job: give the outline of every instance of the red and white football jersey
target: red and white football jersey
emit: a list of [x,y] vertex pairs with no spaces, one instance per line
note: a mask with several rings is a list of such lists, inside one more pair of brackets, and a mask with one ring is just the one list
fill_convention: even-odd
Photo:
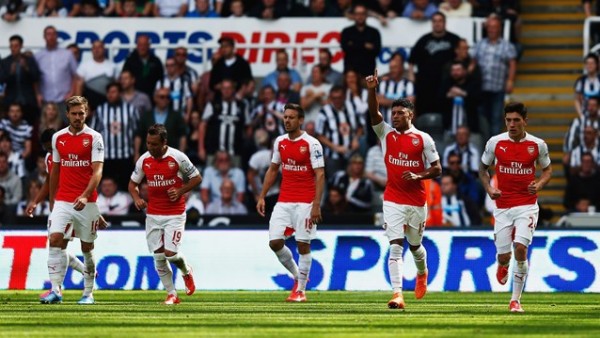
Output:
[[183,177],[190,179],[200,175],[198,170],[184,153],[174,148],[169,147],[162,158],[158,159],[151,156],[149,152],[144,153],[137,161],[134,171],[131,176],[131,180],[139,184],[146,177],[148,185],[148,209],[147,214],[154,215],[180,215],[184,213],[185,209],[185,200],[182,195],[178,200],[173,202],[169,200],[168,191],[171,188],[180,188],[183,184]]
[[[97,132],[86,125],[81,132],[74,134],[69,131],[68,127],[61,130],[54,134],[52,140],[52,160],[54,164],[60,165],[60,171],[58,189],[55,198],[56,201],[74,202],[76,198],[80,196],[86,188],[93,173],[92,166],[92,162],[104,162],[104,147],[102,136]],[[95,202],[98,194],[95,190],[88,199],[89,202]]]
[[46,152],[45,159],[46,171],[49,175],[51,173],[52,167],[52,154],[53,153],[49,152],[47,154]]
[[424,184],[422,180],[409,181],[402,178],[402,174],[407,171],[417,173],[422,171],[429,167],[431,163],[439,160],[439,155],[436,149],[435,144],[430,135],[417,129],[413,126],[403,133],[399,132],[386,122],[382,122],[373,126],[374,131],[381,141],[381,145],[388,178],[383,197],[384,201],[389,201],[399,204],[415,206],[425,206],[426,202],[426,196]]
[[323,148],[318,140],[304,132],[301,136],[294,140],[290,139],[287,133],[278,137],[274,143],[272,162],[281,166],[282,177],[279,197],[278,202],[306,203],[310,203],[314,200],[315,194],[315,176],[314,169],[320,168],[324,168]]
[[527,188],[530,183],[535,180],[536,162],[544,169],[551,164],[546,143],[541,139],[527,133],[525,137],[518,142],[513,141],[508,135],[508,133],[503,133],[492,137],[487,143],[482,158],[482,163],[489,166],[495,163],[496,167],[495,171],[498,179],[498,189],[502,192],[501,197],[496,200],[496,204],[498,208],[509,208],[524,205],[531,205],[537,203],[537,195],[533,195],[528,192]]

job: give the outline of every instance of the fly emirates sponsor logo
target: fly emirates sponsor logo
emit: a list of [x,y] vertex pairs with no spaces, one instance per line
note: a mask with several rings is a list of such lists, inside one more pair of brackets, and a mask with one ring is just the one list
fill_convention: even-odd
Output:
[[171,186],[175,185],[176,181],[173,177],[173,179],[165,179],[164,175],[152,175],[147,181],[149,187],[164,187]]
[[90,164],[90,160],[80,160],[78,159],[78,155],[74,154],[68,154],[68,158],[66,159],[61,159],[61,163],[60,161],[62,167],[89,167],[91,163]]
[[416,160],[411,160],[408,158],[408,154],[403,153],[399,151],[398,156],[399,157],[395,157],[391,154],[388,154],[388,162],[393,165],[404,167],[411,167],[416,168],[420,166],[420,162]]
[[498,167],[498,171],[501,173],[515,175],[530,175],[534,173],[534,169],[530,167],[523,167],[523,163],[514,162],[510,162],[510,167],[499,164]]
[[286,161],[288,162],[283,164],[283,170],[300,172],[304,172],[308,171],[308,166],[306,165],[297,165],[295,160],[289,159]]

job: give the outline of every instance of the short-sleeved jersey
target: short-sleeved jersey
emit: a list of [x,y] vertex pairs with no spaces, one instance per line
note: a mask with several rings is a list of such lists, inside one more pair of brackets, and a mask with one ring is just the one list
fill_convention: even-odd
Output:
[[283,202],[308,203],[312,202],[315,196],[315,176],[314,169],[320,168],[324,168],[323,148],[318,140],[304,132],[301,136],[293,140],[289,138],[289,134],[285,134],[280,136],[275,140],[272,159],[272,163],[281,165],[282,178],[278,202]]
[[[67,127],[54,134],[52,140],[52,160],[54,164],[60,165],[60,171],[58,189],[56,193],[55,200],[59,201],[72,202],[83,193],[87,186],[93,173],[92,162],[104,162],[104,146],[102,138],[100,134],[87,126],[84,126],[83,130],[76,134],[71,133]],[[97,192],[94,190],[92,194],[88,199],[89,202],[95,202],[97,197]]]
[[182,195],[178,200],[173,202],[169,200],[168,191],[171,188],[180,188],[183,184],[183,177],[190,179],[199,175],[198,169],[194,166],[186,155],[180,151],[169,146],[166,152],[160,160],[152,157],[149,152],[144,153],[137,161],[134,171],[131,176],[131,181],[140,184],[145,176],[148,184],[148,209],[147,213],[151,215],[181,215],[185,210],[185,200]]
[[45,160],[46,170],[47,174],[50,174],[52,169],[52,154],[51,152],[47,152],[45,156]]
[[380,140],[386,168],[388,180],[385,188],[383,200],[393,202],[399,204],[415,206],[424,206],[426,203],[426,196],[424,184],[422,180],[409,181],[402,178],[402,174],[407,171],[415,173],[423,171],[432,163],[440,159],[433,140],[430,135],[417,129],[413,126],[404,132],[399,132],[386,122],[382,122],[372,127]]
[[546,143],[541,139],[527,133],[525,137],[518,142],[513,141],[508,135],[508,133],[502,133],[491,138],[487,143],[481,160],[483,164],[489,166],[495,163],[496,167],[495,171],[498,179],[498,189],[502,192],[501,196],[496,201],[497,207],[502,209],[525,205],[537,204],[537,195],[533,195],[528,192],[527,188],[530,183],[535,180],[536,162],[544,169],[551,164]]

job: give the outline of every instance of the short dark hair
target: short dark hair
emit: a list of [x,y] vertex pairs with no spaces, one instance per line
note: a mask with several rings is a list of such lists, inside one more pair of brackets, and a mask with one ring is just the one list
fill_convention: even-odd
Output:
[[13,35],[9,38],[9,42],[11,42],[15,40],[17,40],[22,46],[24,41],[23,38],[19,35]]
[[52,141],[53,134],[57,131],[53,128],[47,128],[41,133],[40,138],[40,142],[42,143],[46,143]]
[[398,106],[400,107],[407,108],[413,112],[414,112],[415,108],[414,104],[409,100],[405,98],[401,98],[393,101],[391,108],[393,109],[393,108]]
[[159,135],[161,140],[163,142],[167,140],[167,131],[164,125],[162,124],[153,124],[148,130],[147,134],[152,136]]
[[222,36],[218,41],[219,45],[220,44],[226,43],[229,44],[233,47],[235,47],[235,41],[232,37],[228,36]]
[[504,115],[505,117],[507,113],[512,113],[514,112],[519,114],[524,119],[528,118],[527,117],[527,109],[523,103],[519,102],[510,102],[508,103],[507,103],[504,109]]
[[431,17],[433,19],[434,16],[441,16],[444,20],[445,22],[447,18],[445,14],[439,11],[437,11],[433,13]]
[[115,81],[111,82],[106,85],[106,92],[107,92],[111,89],[109,88],[116,87],[120,93],[121,91],[122,93],[122,87],[120,83]]
[[297,111],[298,115],[299,118],[303,118],[305,117],[305,113],[303,109],[299,104],[291,103],[287,103],[284,107],[284,111],[288,109],[294,110]]
[[596,64],[596,66],[598,66],[600,62],[598,55],[594,53],[589,53],[585,56],[584,61],[585,61],[590,58],[594,60]]

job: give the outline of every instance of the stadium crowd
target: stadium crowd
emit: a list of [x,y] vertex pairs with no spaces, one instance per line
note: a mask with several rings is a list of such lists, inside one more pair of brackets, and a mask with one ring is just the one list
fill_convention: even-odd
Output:
[[[153,54],[150,39],[142,34],[120,70],[107,58],[103,41],[93,41],[90,60],[81,62],[78,46],[59,47],[56,27],[48,26],[43,31],[46,47],[32,54],[21,36],[9,36],[10,52],[0,63],[0,84],[3,88],[0,133],[0,223],[6,223],[23,214],[27,201],[34,197],[47,176],[40,136],[48,127],[58,130],[64,127],[64,98],[81,94],[90,100],[91,115],[87,124],[102,134],[106,148],[103,180],[100,185],[98,204],[104,215],[121,215],[136,212],[126,188],[135,162],[145,151],[145,133],[155,122],[166,125],[169,145],[185,152],[202,173],[201,190],[188,195],[188,211],[200,214],[253,214],[263,177],[270,163],[272,140],[283,132],[282,107],[287,103],[299,103],[307,113],[303,129],[322,143],[326,162],[327,190],[323,208],[325,214],[380,212],[381,196],[387,180],[382,152],[370,125],[364,79],[375,67],[375,60],[382,47],[379,30],[366,24],[369,16],[385,24],[396,17],[431,21],[431,32],[421,37],[408,53],[401,48],[391,57],[388,73],[383,75],[377,92],[384,120],[390,122],[390,106],[395,99],[408,98],[416,102],[417,126],[429,131],[427,121],[439,121],[443,133],[432,133],[442,158],[443,174],[439,181],[427,181],[429,225],[469,226],[481,224],[486,209],[491,209],[477,176],[483,140],[502,131],[502,110],[506,96],[512,92],[521,48],[518,40],[520,27],[518,1],[481,0],[477,1],[382,0],[359,3],[349,0],[38,0],[0,0],[0,15],[4,21],[15,21],[23,17],[181,17],[198,18],[253,17],[268,20],[284,17],[347,17],[355,22],[341,31],[341,48],[345,53],[342,73],[331,67],[332,52],[326,48],[319,51],[318,63],[310,66],[307,78],[291,65],[287,50],[277,50],[275,69],[263,78],[253,76],[251,64],[236,52],[234,40],[225,36],[218,40],[220,47],[212,53],[212,69],[200,75],[187,64],[188,49],[179,46],[164,61]],[[577,81],[575,106],[579,115],[565,138],[564,164],[569,173],[565,204],[568,210],[583,210],[585,203],[600,206],[599,189],[588,189],[591,184],[598,185],[597,170],[599,161],[598,112],[600,80],[597,55],[590,55],[585,60],[586,74]],[[471,47],[466,40],[446,30],[446,17],[486,17],[484,38]],[[508,42],[502,35],[502,21],[511,21],[511,33]],[[276,183],[267,194],[268,203],[275,203],[279,190]],[[38,207],[35,215],[48,215],[49,209],[47,203]],[[144,196],[145,186],[140,184],[140,194]]]

